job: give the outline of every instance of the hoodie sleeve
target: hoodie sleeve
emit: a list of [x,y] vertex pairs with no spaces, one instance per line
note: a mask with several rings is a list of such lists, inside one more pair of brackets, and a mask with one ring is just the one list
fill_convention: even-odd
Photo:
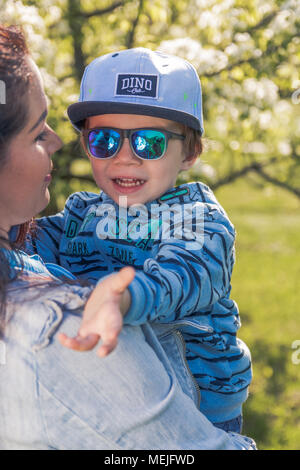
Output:
[[[36,254],[40,255],[44,262],[60,264],[60,250],[61,242],[63,237],[71,238],[74,237],[84,218],[85,213],[88,207],[88,203],[92,200],[92,196],[98,198],[98,195],[78,192],[70,195],[66,202],[64,209],[53,216],[43,217],[36,220],[36,230],[35,234],[28,237],[26,243],[26,252],[29,254]],[[68,218],[72,218],[72,222],[68,224]]]
[[[209,308],[229,292],[232,269],[234,262],[234,247],[235,233],[234,228],[224,212],[220,211],[218,207],[212,204],[203,204],[203,229],[202,238],[190,244],[187,232],[184,239],[173,238],[160,241],[156,257],[145,260],[142,271],[137,271],[135,278],[129,287],[131,295],[131,306],[124,318],[124,322],[133,325],[137,325],[150,321],[169,322],[187,317],[200,310]],[[188,227],[193,227],[192,218]]]
[[27,237],[25,250],[29,255],[37,254],[42,258],[44,262],[59,264],[59,252],[60,242],[64,228],[65,209],[55,215],[41,218],[36,220],[36,229],[34,235],[30,235]]

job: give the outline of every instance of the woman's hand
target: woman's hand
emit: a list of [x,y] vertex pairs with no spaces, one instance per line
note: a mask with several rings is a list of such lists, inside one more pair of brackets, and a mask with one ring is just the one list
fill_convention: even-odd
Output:
[[59,340],[63,346],[79,351],[86,351],[94,348],[101,338],[102,344],[98,350],[98,354],[101,358],[106,356],[115,349],[123,324],[123,318],[130,306],[130,294],[127,288],[132,281],[135,273],[134,269],[130,267],[125,267],[118,272],[111,275],[97,284],[86,304],[83,314],[83,319],[77,336],[73,338],[69,337],[63,333],[58,334]]

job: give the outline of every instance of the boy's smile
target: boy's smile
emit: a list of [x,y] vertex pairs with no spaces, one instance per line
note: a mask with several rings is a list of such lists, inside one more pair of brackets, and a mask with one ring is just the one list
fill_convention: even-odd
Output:
[[[191,167],[196,159],[186,159],[183,149],[183,142],[175,139],[170,139],[168,143],[168,147],[164,156],[158,160],[143,160],[139,158],[132,152],[128,139],[125,138],[122,146],[117,155],[107,160],[89,157],[92,166],[94,178],[98,186],[118,204],[120,196],[127,196],[127,206],[135,204],[144,204],[152,201],[158,198],[175,185],[178,173]],[[90,129],[98,127],[110,127],[124,129],[133,128],[131,129],[144,128],[160,128],[173,131],[181,134],[180,125],[175,122],[150,116],[141,115],[119,114],[105,114],[91,117],[86,120],[86,128]]]

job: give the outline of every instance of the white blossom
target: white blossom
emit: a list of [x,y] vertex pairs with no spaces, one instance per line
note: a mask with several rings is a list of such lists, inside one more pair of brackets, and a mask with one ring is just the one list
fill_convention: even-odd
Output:
[[201,174],[212,180],[216,179],[217,175],[217,173],[215,169],[210,165],[202,161],[204,160],[198,158],[192,168],[192,172],[197,174]]
[[219,17],[211,11],[206,10],[201,13],[200,14],[198,18],[197,23],[199,27],[204,29],[210,27],[215,29],[220,28],[222,19],[219,15]]
[[278,33],[280,31],[289,28],[292,22],[293,18],[293,12],[290,10],[281,10],[276,16],[270,25],[270,28],[274,30],[274,32]]
[[1,18],[2,22],[14,23],[20,19],[25,30],[29,26],[33,26],[41,31],[45,31],[45,25],[43,20],[38,13],[38,9],[34,6],[26,6],[19,0],[15,1],[11,0],[4,1],[4,7],[1,7]]
[[267,110],[260,113],[259,114],[259,121],[258,119],[259,126],[261,129],[265,129],[265,130],[271,127],[272,127],[273,120],[273,116],[271,112],[272,111]]
[[278,100],[278,88],[276,84],[272,81],[266,78],[263,78],[259,80],[253,78],[249,78],[244,80],[243,84],[244,92],[244,97],[246,101],[260,105],[265,104],[271,106]]
[[227,122],[224,118],[224,116],[217,116],[214,123],[215,123],[215,127],[218,134],[221,135],[226,135],[227,133]]
[[51,18],[51,21],[54,22],[59,21],[57,20],[61,19],[62,11],[59,7],[55,5],[51,5],[48,10]]
[[230,45],[225,48],[225,53],[229,56],[236,57],[240,55],[240,49],[238,45],[234,43],[231,43]]
[[291,146],[289,142],[290,141],[280,141],[277,146],[278,150],[281,155],[287,156],[291,154],[292,150]]
[[[200,167],[200,173],[202,174],[211,180],[215,180],[217,176],[217,173],[215,169],[210,165],[206,163],[202,163]],[[200,162],[201,164],[201,161]]]
[[258,0],[258,11],[260,12],[261,16],[265,16],[267,14],[272,12],[274,8],[274,2],[271,0],[272,1],[262,0]]
[[234,140],[233,140],[231,141],[230,141],[229,145],[231,149],[235,151],[240,149],[240,143],[238,141]]
[[55,53],[51,44],[50,40],[46,39],[46,26],[44,20],[40,15],[37,7],[24,5],[21,0],[14,1],[12,0],[7,0],[1,8],[1,21],[10,24],[21,24],[26,36],[32,57],[37,62],[42,55],[45,59],[45,51],[47,51],[47,59],[49,60]]
[[215,0],[197,0],[196,2],[196,6],[200,9],[202,10],[203,9],[212,7],[215,3]]
[[239,33],[235,34],[234,39],[235,41],[240,42],[245,42],[251,40],[251,37],[249,33],[245,32],[243,33]]
[[243,149],[244,152],[248,153],[263,154],[267,154],[268,152],[268,148],[263,142],[259,141],[255,141],[253,142],[249,142],[244,144]]
[[276,103],[275,104],[273,110],[275,115],[279,118],[282,117],[283,117],[285,120],[287,116],[289,116],[293,109],[293,105],[287,101],[285,100],[280,100]]
[[188,37],[183,38],[179,38],[172,40],[163,41],[159,47],[160,51],[179,56],[187,60],[193,64],[201,75],[206,73],[220,70],[227,66],[228,60],[227,56],[221,51],[211,48],[203,48],[200,42],[197,41]]

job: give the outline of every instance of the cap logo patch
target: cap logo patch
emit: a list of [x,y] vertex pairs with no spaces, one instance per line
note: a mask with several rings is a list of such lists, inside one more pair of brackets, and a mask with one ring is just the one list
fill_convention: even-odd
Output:
[[158,75],[138,74],[117,74],[115,96],[136,96],[148,98],[157,98],[158,86]]

